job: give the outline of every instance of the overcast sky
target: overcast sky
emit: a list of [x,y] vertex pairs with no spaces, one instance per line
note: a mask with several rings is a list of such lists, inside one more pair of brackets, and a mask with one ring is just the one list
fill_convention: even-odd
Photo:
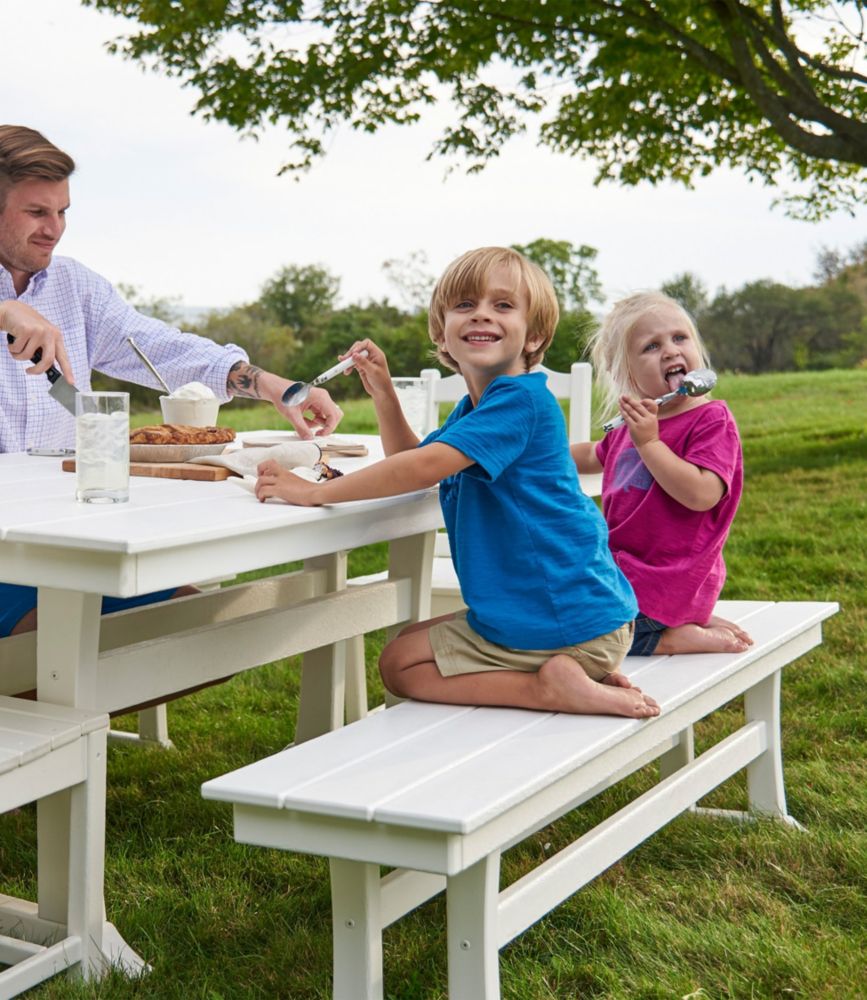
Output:
[[225,126],[190,116],[196,93],[105,51],[105,41],[120,34],[128,23],[80,6],[77,0],[0,0],[3,46],[0,122],[34,126],[76,159],[69,224],[59,252],[73,256],[112,280],[137,286],[144,295],[174,298],[191,307],[224,307],[255,300],[265,280],[285,264],[322,264],[341,280],[342,303],[399,295],[381,270],[384,261],[423,252],[434,274],[461,252],[479,245],[525,243],[543,237],[597,247],[596,266],[609,301],[638,288],[653,287],[687,269],[699,275],[711,292],[765,277],[796,286],[811,283],[817,252],[824,246],[846,251],[867,237],[867,208],[853,218],[842,213],[818,225],[793,221],[771,206],[774,192],[722,171],[690,191],[674,186],[592,187],[593,165],[540,150],[529,139],[508,144],[498,161],[476,176],[447,172],[444,160],[425,161],[437,132],[434,124],[360,136],[346,129],[335,137],[328,155],[298,182],[275,175],[287,155],[286,137],[275,130],[257,144]]

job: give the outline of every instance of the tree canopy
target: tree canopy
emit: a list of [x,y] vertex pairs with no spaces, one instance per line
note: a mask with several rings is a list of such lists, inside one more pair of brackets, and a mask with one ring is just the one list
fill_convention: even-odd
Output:
[[862,203],[867,189],[867,83],[863,0],[751,0],[587,0],[425,0],[222,0],[216,3],[182,4],[172,0],[82,0],[86,4],[137,20],[141,28],[114,43],[114,50],[164,69],[200,92],[194,111],[254,134],[270,124],[284,126],[293,140],[295,156],[283,169],[301,169],[324,153],[329,132],[343,123],[372,133],[385,124],[417,122],[429,105],[451,97],[456,114],[432,152],[466,157],[471,171],[499,154],[505,142],[538,117],[541,142],[559,152],[595,159],[598,179],[628,184],[673,179],[687,184],[725,164],[771,184],[785,178],[794,186],[784,200],[791,212],[810,218]]

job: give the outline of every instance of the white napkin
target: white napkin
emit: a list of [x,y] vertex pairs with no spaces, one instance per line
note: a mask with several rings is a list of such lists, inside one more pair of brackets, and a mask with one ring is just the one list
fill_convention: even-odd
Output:
[[256,477],[258,465],[271,458],[284,468],[293,470],[300,467],[311,469],[321,461],[321,450],[318,444],[311,441],[286,442],[272,447],[251,447],[223,453],[219,455],[201,456],[191,459],[192,463],[222,466],[242,477]]

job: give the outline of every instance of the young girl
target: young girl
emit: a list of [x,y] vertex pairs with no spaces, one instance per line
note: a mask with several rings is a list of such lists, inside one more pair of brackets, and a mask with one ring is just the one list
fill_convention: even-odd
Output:
[[602,504],[615,560],[632,585],[640,606],[630,655],[662,653],[743,651],[753,642],[744,630],[712,613],[725,579],[724,545],[741,496],[743,472],[740,440],[734,419],[725,402],[683,395],[659,408],[654,399],[679,387],[688,371],[709,366],[706,350],[691,318],[676,301],[659,292],[637,293],[617,303],[592,338],[591,351],[597,379],[604,389],[606,410],[618,406],[625,423],[608,433],[602,441],[570,446],[579,473],[603,473]]

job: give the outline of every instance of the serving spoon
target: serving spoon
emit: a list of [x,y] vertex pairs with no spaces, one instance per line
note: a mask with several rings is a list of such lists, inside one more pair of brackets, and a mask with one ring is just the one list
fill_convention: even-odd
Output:
[[[350,368],[355,362],[354,357],[349,357],[330,368],[310,382],[297,382],[289,386],[282,395],[282,403],[287,406],[296,406],[307,402],[311,389],[324,383]],[[357,354],[362,357],[368,357],[368,351],[364,349]]]
[[[655,400],[657,405],[663,405],[680,396],[699,396],[705,394],[713,389],[717,381],[717,376],[715,372],[709,369],[696,369],[686,374],[677,390],[665,394]],[[623,424],[624,420],[622,416],[618,415],[610,421],[602,425],[603,432],[607,432]]]

